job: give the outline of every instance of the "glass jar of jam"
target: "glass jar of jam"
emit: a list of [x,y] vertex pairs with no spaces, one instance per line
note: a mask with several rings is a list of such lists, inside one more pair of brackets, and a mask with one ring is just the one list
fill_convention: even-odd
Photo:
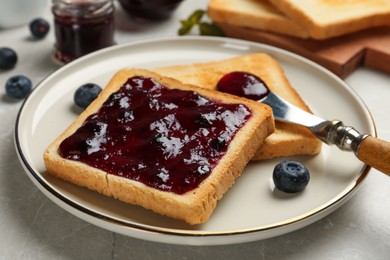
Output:
[[103,48],[110,46],[114,44],[114,5],[112,0],[53,0],[52,11],[54,15],[54,27],[56,40],[54,54],[56,59],[62,62],[66,63],[84,55]]

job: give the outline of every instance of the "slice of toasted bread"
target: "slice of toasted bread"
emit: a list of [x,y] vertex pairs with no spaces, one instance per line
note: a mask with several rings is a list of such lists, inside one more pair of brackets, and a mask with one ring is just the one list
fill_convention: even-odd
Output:
[[[116,74],[93,103],[47,148],[44,154],[44,160],[48,173],[54,176],[112,197],[128,203],[139,205],[164,215],[194,224],[205,222],[211,215],[217,202],[230,187],[267,136],[274,131],[274,122],[271,108],[257,102],[218,92],[189,85],[185,85],[176,80],[158,75],[150,71],[135,69],[123,69]],[[216,104],[217,109],[210,112],[215,115],[214,119],[208,117],[208,124],[193,125],[192,116],[211,104]],[[218,136],[228,136],[223,152],[211,145],[200,146],[199,135],[208,140],[212,133]],[[171,150],[157,139],[154,131],[162,137],[180,140],[180,145],[171,144],[180,154],[190,155],[183,158],[166,152]],[[104,127],[90,131],[85,127],[97,121]],[[203,179],[190,188],[185,187],[198,177]],[[168,99],[162,99],[160,89],[167,90]],[[222,122],[226,125],[222,132],[215,132]],[[169,131],[163,134],[158,130],[171,129],[175,130],[173,134]],[[153,151],[150,146],[151,142],[159,142]],[[175,134],[186,133],[182,139]],[[191,95],[196,97],[192,101],[186,98]],[[209,164],[209,158],[218,158]],[[204,167],[209,167],[208,173]],[[68,153],[67,146],[71,147]]]
[[384,0],[362,0],[358,1],[344,0],[271,0],[269,1],[286,15],[306,29],[311,37],[315,39],[325,39],[350,33],[373,27],[384,26],[390,25],[390,1]]
[[[163,75],[175,78],[185,83],[200,86],[211,89],[216,89],[217,83],[222,76],[233,71],[243,71],[251,73],[261,78],[271,90],[283,98],[306,111],[311,112],[309,108],[290,84],[278,62],[267,54],[258,53],[241,56],[219,61],[167,67],[154,69],[157,72]],[[310,155],[317,154],[321,150],[322,142],[312,135],[310,131],[303,127],[287,123],[277,121],[275,133],[269,136],[258,150],[252,160],[260,160],[283,156],[300,155]]]
[[211,0],[208,5],[207,14],[216,24],[220,23],[227,24],[272,32],[303,38],[308,38],[309,35],[305,28],[285,15],[272,5],[266,0]]

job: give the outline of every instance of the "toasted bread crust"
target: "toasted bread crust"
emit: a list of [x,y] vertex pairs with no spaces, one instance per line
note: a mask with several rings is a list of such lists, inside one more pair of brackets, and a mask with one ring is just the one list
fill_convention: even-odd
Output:
[[[44,160],[48,173],[54,176],[81,186],[94,190],[107,196],[111,196],[124,202],[142,206],[160,214],[183,220],[191,224],[196,224],[206,222],[216,206],[217,202],[230,187],[243,170],[245,166],[264,140],[274,129],[274,122],[271,109],[267,106],[244,99],[189,85],[184,85],[178,81],[170,78],[164,77],[150,71],[134,69],[123,69],[116,74],[93,103],[47,148],[44,154]],[[142,183],[136,181],[110,174],[77,161],[66,160],[58,154],[58,148],[62,141],[76,131],[90,114],[97,112],[109,95],[119,89],[127,79],[136,75],[150,77],[170,88],[195,91],[208,98],[225,103],[238,103],[246,105],[251,111],[252,115],[246,123],[236,134],[229,146],[228,151],[210,175],[195,189],[181,195],[152,188]]]
[[[290,84],[278,62],[267,54],[260,53],[250,54],[219,61],[175,66],[154,69],[160,74],[175,78],[185,83],[197,85],[210,89],[216,89],[217,83],[222,76],[233,71],[245,71],[253,74],[261,78],[273,92],[293,104],[308,112],[311,112],[309,108]],[[264,143],[258,150],[252,160],[260,160],[283,156],[302,155],[311,155],[319,153],[323,143],[315,137],[309,130],[304,127],[280,122],[276,122],[276,131],[266,139]]]

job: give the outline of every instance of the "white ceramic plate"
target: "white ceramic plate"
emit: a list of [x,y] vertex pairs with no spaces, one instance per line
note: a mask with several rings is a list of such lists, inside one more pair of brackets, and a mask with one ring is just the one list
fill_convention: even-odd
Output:
[[38,188],[57,204],[77,216],[100,227],[137,238],[168,243],[199,245],[210,245],[236,243],[258,240],[284,234],[308,225],[332,212],[350,198],[361,184],[370,168],[357,160],[352,153],[342,152],[335,147],[324,146],[319,156],[294,157],[302,162],[311,170],[311,180],[304,192],[293,195],[284,194],[273,189],[271,179],[273,167],[281,159],[276,159],[250,163],[241,176],[218,204],[214,213],[207,223],[193,226],[155,214],[140,207],[125,204],[92,191],[52,178],[46,173],[42,158],[43,151],[77,116],[79,112],[73,104],[73,94],[76,88],[82,84],[92,82],[104,86],[116,71],[124,67],[152,68],[170,65],[218,60],[248,53],[263,52],[270,54],[280,62],[292,84],[316,114],[328,119],[340,119],[362,132],[376,136],[373,120],[365,106],[355,93],[341,80],[323,68],[305,59],[291,53],[265,45],[226,38],[184,37],[131,43],[112,47],[81,58],[57,70],[42,81],[26,100],[21,109],[16,123],[15,136],[16,149],[27,174]]

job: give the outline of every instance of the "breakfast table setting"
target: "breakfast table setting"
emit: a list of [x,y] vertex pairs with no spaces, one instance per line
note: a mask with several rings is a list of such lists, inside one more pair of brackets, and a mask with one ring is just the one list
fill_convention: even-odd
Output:
[[[72,15],[85,8],[81,5],[65,15],[66,0],[0,0],[0,186],[0,259],[388,259],[390,251],[390,176],[388,151],[367,152],[370,161],[361,162],[353,151],[356,139],[362,144],[371,137],[390,142],[390,101],[390,72],[388,47],[390,31],[387,26],[341,36],[334,40],[306,40],[229,23],[229,19],[207,11],[210,3],[220,1],[198,0],[170,1],[170,8],[154,7],[148,11],[131,9],[131,2],[152,4],[165,1],[98,0],[100,11],[93,12],[70,27]],[[218,61],[255,53],[265,53],[279,63],[291,85],[315,115],[325,119],[332,126],[346,125],[340,129],[348,132],[345,140],[322,138],[324,128],[308,127],[325,142],[318,153],[284,156],[249,162],[242,173],[218,203],[208,222],[193,225],[154,213],[141,207],[122,202],[50,176],[46,171],[43,156],[45,149],[92,102],[75,96],[80,86],[105,87],[115,73],[124,68],[156,69],[165,67],[187,65],[187,69],[197,63]],[[298,160],[310,170],[310,179],[298,193],[287,193],[279,190],[271,173],[282,160]],[[85,29],[84,33],[72,34],[71,30]],[[173,74],[179,72],[179,67],[173,67]],[[23,84],[19,89],[11,88],[16,84]],[[229,12],[238,12],[239,8],[233,7]],[[76,0],[82,4],[91,2]]]

